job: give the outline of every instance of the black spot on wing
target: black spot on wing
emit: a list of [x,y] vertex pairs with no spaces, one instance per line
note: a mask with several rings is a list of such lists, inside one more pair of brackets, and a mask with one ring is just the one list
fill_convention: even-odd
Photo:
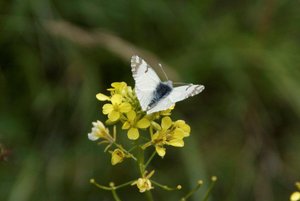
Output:
[[169,85],[162,82],[160,82],[157,86],[154,92],[153,93],[153,97],[148,106],[150,108],[151,108],[156,105],[159,101],[168,95],[169,95],[173,88]]

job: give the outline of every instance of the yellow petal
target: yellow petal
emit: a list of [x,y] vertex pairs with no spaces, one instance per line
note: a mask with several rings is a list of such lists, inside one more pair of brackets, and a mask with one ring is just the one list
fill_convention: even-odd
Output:
[[161,125],[163,130],[166,130],[171,127],[172,123],[172,121],[170,117],[164,117],[162,120],[162,121]]
[[172,137],[177,139],[181,139],[185,137],[187,137],[185,132],[181,129],[180,128],[176,128],[172,134]]
[[130,123],[131,121],[133,123],[136,116],[136,113],[132,110],[131,110],[127,113],[127,117]]
[[184,124],[185,124],[185,121],[183,120],[177,120],[175,123],[175,125],[179,127]]
[[124,82],[113,82],[111,85],[112,87],[117,89],[121,89],[127,86],[128,85]]
[[102,110],[103,108],[103,114],[109,114],[113,109],[113,105],[112,104],[108,104],[108,103],[104,105],[103,106]]
[[123,151],[119,149],[115,149],[112,154],[112,156],[111,161],[112,165],[116,165],[117,163],[121,163],[124,159],[125,155]]
[[122,95],[118,94],[114,94],[111,99],[112,104],[115,105],[119,105],[122,101]]
[[137,128],[130,128],[128,131],[128,138],[131,140],[135,140],[139,138],[139,132]]
[[131,124],[127,121],[123,124],[122,129],[129,129],[131,125],[129,125]]
[[290,197],[290,201],[299,201],[300,199],[300,192],[294,192]]
[[175,104],[170,107],[170,108],[160,112],[160,115],[164,116],[168,116],[171,115],[171,111],[175,108]]
[[159,132],[156,132],[156,133],[152,135],[151,140],[154,141],[157,139],[158,139],[159,135]]
[[169,109],[169,110],[173,110],[175,108],[175,104],[173,104]]
[[101,93],[98,93],[96,96],[97,99],[101,101],[106,101],[111,99],[107,96]]
[[150,121],[148,119],[144,118],[143,118],[137,122],[137,127],[140,128],[146,128],[150,126]]
[[156,152],[157,152],[159,156],[164,157],[166,153],[165,148],[161,146],[155,146],[156,150]]
[[129,112],[131,109],[131,105],[129,103],[125,102],[123,103],[121,103],[121,105],[119,107],[120,112],[125,113]]
[[112,110],[114,111],[111,111],[108,115],[109,120],[113,121],[111,122],[117,121],[120,117],[120,113],[116,111]]
[[191,129],[189,125],[188,124],[184,124],[186,125],[182,126],[182,129],[186,132],[190,133],[191,131]]
[[109,119],[108,118],[105,122],[106,125],[112,125],[116,123],[114,122]]
[[175,147],[183,147],[184,145],[184,141],[181,139],[173,139],[169,141],[168,140],[167,144]]
[[175,122],[175,126],[180,128],[184,130],[184,132],[190,133],[191,130],[189,125],[185,123],[186,122],[182,120],[178,120]]
[[151,121],[151,124],[155,130],[161,130],[161,126],[157,123],[153,121]]

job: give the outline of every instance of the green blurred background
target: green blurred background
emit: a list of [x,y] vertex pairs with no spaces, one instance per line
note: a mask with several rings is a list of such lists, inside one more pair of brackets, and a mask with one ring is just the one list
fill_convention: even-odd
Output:
[[[91,121],[104,120],[101,110],[102,104],[94,98],[96,93],[104,92],[113,81],[126,81],[129,85],[133,85],[130,67],[130,57],[134,54],[140,55],[160,72],[157,63],[162,63],[170,79],[180,82],[202,83],[206,88],[200,95],[178,103],[173,115],[173,119],[183,119],[191,125],[192,132],[183,149],[168,148],[166,157],[162,160],[157,157],[151,168],[157,169],[153,179],[169,185],[183,184],[185,191],[193,187],[198,179],[204,179],[207,184],[211,175],[217,175],[219,179],[211,200],[234,201],[278,201],[287,200],[294,189],[294,182],[300,179],[300,33],[300,1],[289,0],[239,1],[215,1],[211,0],[193,1],[175,0],[171,1],[77,0],[70,1],[46,0],[23,0],[7,1],[1,0],[0,5],[0,139],[1,146],[0,177],[0,200],[17,201],[112,200],[111,194],[97,189],[88,182],[93,176],[102,185],[114,180],[118,184],[137,177],[136,171],[128,172],[132,164],[128,161],[115,167],[111,167],[109,155],[103,153],[103,146],[98,146],[87,139],[87,133],[91,131]],[[178,200],[182,192],[165,192],[157,188],[153,192],[157,200]],[[134,187],[119,191],[123,200],[144,200]],[[200,200],[203,190],[195,194],[191,200]]]

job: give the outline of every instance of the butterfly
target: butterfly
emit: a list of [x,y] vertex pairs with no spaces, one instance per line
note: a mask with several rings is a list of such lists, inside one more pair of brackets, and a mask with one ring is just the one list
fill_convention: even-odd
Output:
[[156,112],[161,111],[168,109],[172,106],[177,102],[181,101],[190,97],[198,94],[204,90],[204,86],[202,85],[189,84],[177,87],[173,87],[173,82],[169,80],[162,82],[158,76],[151,66],[146,63],[143,59],[136,55],[131,57],[131,68],[133,77],[135,81],[135,92],[140,103],[141,109],[149,114]]

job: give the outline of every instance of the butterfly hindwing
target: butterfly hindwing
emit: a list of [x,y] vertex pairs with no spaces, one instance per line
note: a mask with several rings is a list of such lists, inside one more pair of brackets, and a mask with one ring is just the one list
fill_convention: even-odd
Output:
[[168,96],[162,99],[154,106],[148,110],[147,109],[147,114],[150,114],[156,112],[166,110],[168,109],[173,105],[175,104],[170,100]]
[[173,103],[175,103],[183,100],[190,97],[198,94],[204,90],[204,86],[203,85],[199,85],[189,84],[190,85],[186,85],[173,88],[172,92],[168,96]]

